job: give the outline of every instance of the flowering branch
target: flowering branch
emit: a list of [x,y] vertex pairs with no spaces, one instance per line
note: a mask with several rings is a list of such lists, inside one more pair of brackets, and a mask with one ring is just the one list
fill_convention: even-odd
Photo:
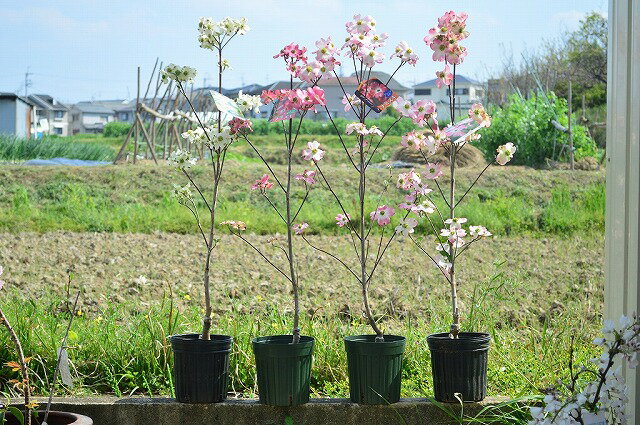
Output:
[[[553,387],[547,390],[543,400],[544,407],[535,406],[530,408],[532,419],[529,423],[533,425],[574,423],[585,424],[589,416],[589,423],[596,421],[611,423],[627,423],[625,408],[628,401],[627,388],[622,373],[621,362],[631,369],[637,367],[640,350],[640,323],[635,312],[629,317],[621,315],[618,326],[611,320],[606,320],[602,331],[604,335],[595,339],[594,344],[604,347],[601,357],[591,360],[598,365],[597,371],[583,367],[574,373],[573,354],[573,343],[570,351],[569,366],[569,382],[560,381],[561,387]],[[592,374],[595,379],[579,386],[579,377],[584,374]],[[617,362],[618,367],[613,369]],[[566,389],[563,394],[562,387]]]

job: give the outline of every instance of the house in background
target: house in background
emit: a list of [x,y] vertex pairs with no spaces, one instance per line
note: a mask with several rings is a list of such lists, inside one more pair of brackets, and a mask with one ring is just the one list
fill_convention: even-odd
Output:
[[77,103],[71,107],[71,130],[72,134],[85,133],[102,133],[105,125],[110,122],[115,121],[115,111],[96,102],[85,101]]
[[0,134],[7,134],[22,138],[27,138],[31,137],[31,127],[33,104],[28,98],[22,97],[14,93],[7,93],[0,92]]
[[[464,76],[460,75],[456,75],[456,81],[455,94],[457,103],[455,113],[458,118],[467,114],[467,110],[475,103],[484,103],[485,99],[485,89],[484,84]],[[437,106],[438,121],[450,121],[449,96],[449,88],[445,86],[438,88],[436,84],[436,78],[413,86],[413,92],[414,102],[420,100],[431,100],[435,102]]]
[[91,103],[103,106],[113,111],[114,116],[114,120],[120,122],[133,123],[135,119],[136,101],[134,100],[107,100],[95,101]]
[[56,100],[51,96],[43,94],[32,94],[27,97],[33,104],[33,112],[31,134],[38,139],[44,136],[53,134],[61,136],[66,136],[70,135],[69,126],[69,107]]

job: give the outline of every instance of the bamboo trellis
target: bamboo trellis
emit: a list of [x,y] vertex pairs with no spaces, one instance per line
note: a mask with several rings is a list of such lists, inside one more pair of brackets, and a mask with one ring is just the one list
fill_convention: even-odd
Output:
[[[136,164],[139,159],[152,159],[157,165],[159,159],[165,160],[173,150],[178,149],[191,151],[192,155],[202,157],[204,153],[201,147],[194,146],[183,140],[180,134],[199,123],[193,113],[184,113],[188,108],[187,100],[172,82],[162,91],[161,73],[162,63],[157,58],[148,81],[144,95],[140,97],[140,67],[137,68],[137,90],[136,105],[133,122],[113,162],[115,164],[128,159],[127,149],[130,143],[134,144],[132,163]],[[191,101],[206,116],[212,113],[215,109],[212,99],[206,95],[206,90],[199,90],[194,93],[192,86],[189,95]],[[151,91],[153,97],[148,97]]]

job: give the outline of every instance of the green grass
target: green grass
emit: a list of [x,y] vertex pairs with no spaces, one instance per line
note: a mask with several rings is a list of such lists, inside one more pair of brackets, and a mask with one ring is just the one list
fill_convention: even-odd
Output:
[[74,141],[56,137],[41,139],[22,139],[4,135],[0,135],[0,161],[22,161],[32,159],[47,159],[60,157],[72,159],[89,160],[109,160],[113,159],[114,153],[114,149],[99,143],[87,143],[78,141]]
[[[76,384],[74,389],[58,388],[57,395],[72,394],[113,394],[117,396],[140,394],[151,396],[172,394],[172,357],[168,335],[193,331],[198,325],[202,313],[196,306],[181,309],[167,296],[147,308],[135,302],[112,304],[95,312],[85,313],[75,319],[69,341],[73,374]],[[505,306],[518,308],[521,301],[507,294],[516,286],[527,286],[526,280],[512,281],[498,275],[493,281],[477,283],[471,303],[482,303],[482,307],[465,325],[465,330],[492,329],[492,345],[489,366],[489,394],[516,397],[537,393],[537,389],[553,381],[565,371],[570,338],[577,328],[583,330],[576,335],[576,362],[580,364],[597,355],[598,348],[590,342],[599,325],[582,311],[580,301],[568,301],[565,310],[542,321],[502,317]],[[54,365],[56,348],[63,335],[68,317],[65,300],[44,296],[26,300],[19,297],[6,298],[0,303],[21,338],[26,355],[31,356],[32,382],[38,394],[46,394]],[[243,307],[239,301],[229,299],[230,312],[214,317],[214,331],[233,335],[235,339],[231,361],[231,391],[243,396],[254,396],[256,392],[255,367],[250,340],[256,336],[288,333],[291,319],[278,304],[262,300],[259,307],[250,314],[242,314]],[[370,332],[369,326],[357,317],[345,320],[337,316],[303,315],[301,327],[304,334],[317,338],[311,384],[313,396],[348,397],[348,385],[345,354],[342,341],[343,336]],[[448,302],[444,297],[439,299],[427,298],[429,316],[381,317],[386,333],[403,335],[407,338],[402,393],[403,397],[424,397],[432,395],[432,381],[426,335],[448,328]],[[15,355],[5,333],[0,333],[0,359],[14,359]],[[0,372],[0,381],[12,378],[16,375],[5,368]]]
[[[28,231],[45,232],[54,230],[149,233],[159,231],[195,234],[197,230],[189,211],[171,197],[173,183],[183,184],[185,178],[168,166],[109,166],[96,169],[43,168],[33,169],[6,167],[0,168],[0,178],[5,183],[0,189],[0,231]],[[560,234],[593,230],[601,232],[604,226],[605,191],[603,173],[542,171],[514,167],[490,169],[460,206],[458,215],[468,217],[470,224],[483,224],[495,234],[549,233]],[[282,223],[262,196],[248,187],[267,170],[255,160],[247,160],[229,162],[220,194],[219,220],[242,220],[248,223],[250,233],[269,234],[284,231]],[[333,217],[341,211],[331,194],[319,187],[314,187],[299,218],[311,224],[310,233],[327,235],[344,233],[336,225]],[[366,207],[367,212],[382,204],[396,205],[402,201],[403,194],[394,186],[395,176],[400,170],[372,169],[369,181],[372,196]],[[347,209],[353,213],[356,209],[356,182],[346,166],[325,164],[325,170]],[[458,175],[459,188],[466,188],[478,171],[462,169]],[[211,175],[202,166],[192,169],[196,181],[206,185]],[[282,205],[282,195],[274,190],[269,194],[276,204]],[[299,184],[293,195],[296,202],[300,202],[304,194]],[[437,205],[442,209],[446,206],[434,196]],[[284,172],[283,166],[275,166],[276,173]],[[424,222],[420,231],[428,231]],[[201,216],[206,218],[203,203]]]

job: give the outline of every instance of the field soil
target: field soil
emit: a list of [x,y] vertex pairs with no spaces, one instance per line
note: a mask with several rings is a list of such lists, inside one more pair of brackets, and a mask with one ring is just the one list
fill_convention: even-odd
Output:
[[[141,310],[172,292],[178,304],[183,306],[201,303],[201,266],[204,256],[202,241],[198,236],[161,233],[141,234],[48,232],[44,234],[30,233],[0,234],[0,257],[4,266],[7,287],[28,297],[48,298],[54,295],[65,296],[68,272],[74,273],[74,282],[84,291],[81,308],[88,314],[95,314],[111,303],[138,300]],[[491,308],[495,321],[538,321],[548,314],[560,314],[570,309],[582,320],[599,320],[603,296],[603,236],[592,236],[496,237],[478,244],[463,257],[459,269],[463,311],[468,309],[472,292],[496,286],[494,280],[505,283],[493,296],[508,296],[504,302],[480,305],[480,309]],[[286,309],[291,304],[287,284],[255,252],[236,236],[224,235],[216,249],[212,271],[212,295],[216,312],[221,313],[232,308],[242,314],[248,314],[271,303]],[[424,318],[434,314],[433,304],[447,303],[448,287],[426,257],[420,255],[408,239],[400,239],[392,243],[370,288],[377,313],[400,317],[420,316]],[[360,315],[360,300],[357,284],[350,273],[326,255],[314,250],[299,240],[301,270],[302,306],[310,315],[331,316],[341,313]],[[348,237],[310,236],[312,244],[334,250],[347,262],[354,258]],[[278,263],[284,264],[284,255],[272,245],[285,242],[282,237],[246,235]]]

